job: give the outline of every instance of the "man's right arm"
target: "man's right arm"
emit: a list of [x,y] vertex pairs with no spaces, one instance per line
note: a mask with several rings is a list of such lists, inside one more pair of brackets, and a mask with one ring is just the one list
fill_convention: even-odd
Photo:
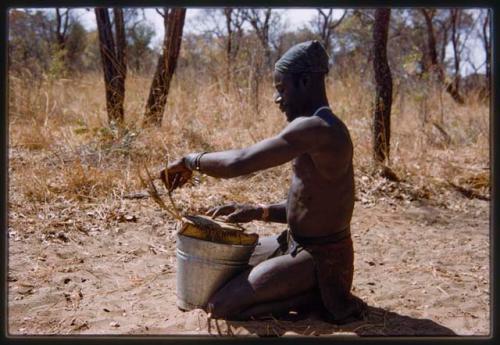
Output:
[[285,201],[275,204],[271,204],[263,207],[267,207],[268,211],[268,217],[265,218],[267,219],[262,219],[263,221],[281,223],[287,223],[287,216],[286,203],[287,205],[286,199]]

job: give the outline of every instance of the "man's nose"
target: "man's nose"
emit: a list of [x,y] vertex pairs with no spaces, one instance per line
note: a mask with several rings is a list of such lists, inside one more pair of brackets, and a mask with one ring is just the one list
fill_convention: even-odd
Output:
[[276,104],[280,104],[282,102],[282,98],[281,95],[280,95],[277,93],[275,93],[274,97],[274,101]]

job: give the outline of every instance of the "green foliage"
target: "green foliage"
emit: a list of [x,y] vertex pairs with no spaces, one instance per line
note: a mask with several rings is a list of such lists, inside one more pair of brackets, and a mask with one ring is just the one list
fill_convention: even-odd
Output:
[[127,53],[129,65],[138,72],[144,70],[144,62],[150,62],[152,61],[145,61],[147,57],[153,56],[152,51],[150,47],[152,39],[155,33],[155,32],[151,24],[140,22],[135,25],[131,27],[127,30]]
[[23,11],[16,9],[9,11],[8,57],[10,70],[15,73],[23,73],[27,71],[34,77],[40,78],[44,72],[48,69],[50,64],[52,39],[50,27],[50,21],[42,11]]
[[59,78],[67,76],[68,72],[73,72],[81,68],[87,43],[87,33],[83,25],[70,15],[67,35],[62,49],[56,38],[56,22],[52,11],[30,10],[20,10],[14,9],[9,12],[9,67],[12,72],[17,73],[27,69],[34,77],[40,78],[45,74],[50,78]]
[[84,71],[100,71],[102,68],[101,64],[101,60],[99,48],[98,37],[97,31],[91,31],[86,33],[85,38],[87,43],[82,54],[81,59],[82,59],[80,69]]
[[47,75],[49,79],[57,79],[66,77],[68,72],[66,64],[67,49],[60,50],[56,49],[52,54],[49,67],[47,71]]
[[67,60],[67,66],[70,71],[77,71],[81,66],[83,62],[85,52],[88,40],[87,36],[87,32],[83,26],[83,25],[78,22],[74,22],[70,29],[67,40],[65,48],[67,52],[66,56]]

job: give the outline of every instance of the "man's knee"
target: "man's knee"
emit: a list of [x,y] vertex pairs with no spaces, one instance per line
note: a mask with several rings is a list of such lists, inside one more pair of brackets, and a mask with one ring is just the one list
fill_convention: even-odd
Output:
[[241,311],[253,303],[250,293],[238,293],[245,289],[241,285],[235,284],[227,284],[230,286],[225,286],[214,294],[209,300],[207,304],[206,311],[211,314],[211,316],[215,318],[236,319]]
[[210,299],[208,303],[207,302],[206,312],[210,314],[212,318],[220,318],[228,320],[238,319],[238,314],[240,307],[235,301],[230,301],[229,299],[219,298],[219,296],[215,296]]

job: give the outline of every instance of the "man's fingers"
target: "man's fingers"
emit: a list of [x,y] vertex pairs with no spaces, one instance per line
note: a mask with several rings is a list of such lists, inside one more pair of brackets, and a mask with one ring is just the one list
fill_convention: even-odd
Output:
[[223,210],[222,212],[223,208],[221,207],[219,208],[217,208],[213,213],[211,217],[214,218],[216,218],[218,216],[223,215]]
[[237,213],[233,213],[233,214],[228,215],[225,220],[230,223],[235,223],[239,222],[240,218],[239,215],[241,214]]
[[245,212],[236,212],[231,214],[226,217],[225,221],[231,223],[245,223],[251,221],[251,220]]
[[181,177],[179,181],[179,187],[178,185],[179,189],[181,187],[189,181],[189,179],[184,177]]
[[211,217],[214,218],[218,217],[216,216],[226,215],[231,213],[234,211],[234,207],[232,206],[222,206],[217,208],[216,208]]
[[165,172],[165,170],[162,170],[160,173],[160,178],[163,183],[165,186],[166,187],[170,186],[169,185],[169,180]]
[[171,186],[173,191],[175,189],[178,187],[180,177],[181,177],[179,173],[176,173],[174,176],[173,181]]
[[212,208],[210,209],[206,212],[206,214],[207,216],[212,217],[214,216],[212,215],[216,212],[217,208]]

